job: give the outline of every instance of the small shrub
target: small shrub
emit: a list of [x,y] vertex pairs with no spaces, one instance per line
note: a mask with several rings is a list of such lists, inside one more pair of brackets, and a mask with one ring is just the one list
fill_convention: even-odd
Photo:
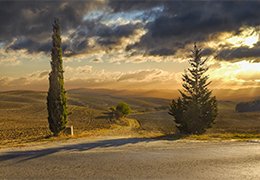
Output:
[[119,103],[116,107],[117,118],[120,118],[125,117],[130,114],[131,110],[129,105],[126,103],[123,102]]
[[119,119],[125,117],[130,114],[131,110],[129,105],[126,103],[123,102],[119,103],[115,108],[114,106],[109,108],[109,111],[103,114],[107,115],[111,122],[112,121],[115,119]]

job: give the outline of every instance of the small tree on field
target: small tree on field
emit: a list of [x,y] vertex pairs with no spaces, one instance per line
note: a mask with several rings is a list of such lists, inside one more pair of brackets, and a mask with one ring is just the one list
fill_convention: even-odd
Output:
[[51,131],[55,136],[59,135],[60,132],[65,129],[67,122],[67,116],[68,116],[66,100],[66,93],[64,87],[63,67],[61,43],[60,31],[60,27],[59,20],[55,18],[53,25],[52,45],[51,58],[52,59],[51,64],[51,68],[52,70],[49,75],[49,89],[47,99],[48,118],[49,126],[49,127]]
[[202,50],[198,48],[195,43],[191,58],[189,61],[191,68],[188,68],[188,71],[184,74],[182,78],[183,82],[183,91],[179,91],[182,96],[177,100],[173,100],[169,108],[169,114],[173,116],[175,120],[176,126],[179,129],[180,133],[191,134],[199,134],[205,132],[207,128],[211,127],[211,126],[217,115],[217,103],[216,98],[212,95],[212,91],[208,90],[208,85],[212,82],[208,82],[209,77],[205,74],[208,69],[205,65],[207,59],[203,60],[201,58],[202,54]]
[[109,118],[111,122],[114,119],[119,119],[125,117],[130,114],[131,110],[130,106],[127,104],[123,102],[119,103],[115,108],[114,106],[110,108],[109,107],[109,111],[105,113],[103,114],[106,114]]
[[129,105],[126,103],[123,102],[119,103],[116,107],[117,118],[120,118],[125,117],[130,114],[131,110]]

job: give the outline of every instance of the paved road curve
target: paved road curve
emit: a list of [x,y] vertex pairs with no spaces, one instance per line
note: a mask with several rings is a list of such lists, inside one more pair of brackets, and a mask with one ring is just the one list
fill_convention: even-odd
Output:
[[5,149],[0,150],[0,179],[222,179],[260,179],[260,142],[206,142],[187,142],[162,139],[150,139],[138,138],[122,139],[111,139],[88,141],[82,139],[67,143],[57,143],[23,148]]

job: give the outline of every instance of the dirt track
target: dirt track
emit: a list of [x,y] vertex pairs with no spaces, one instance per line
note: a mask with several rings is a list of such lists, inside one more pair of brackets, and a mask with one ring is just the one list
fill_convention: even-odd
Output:
[[125,139],[120,138],[114,139],[86,140],[82,139],[70,141],[65,143],[57,142],[54,144],[48,144],[37,146],[21,148],[5,149],[0,150],[0,179],[97,179],[260,179],[260,146],[259,142],[193,142],[177,141],[166,139],[132,138]]

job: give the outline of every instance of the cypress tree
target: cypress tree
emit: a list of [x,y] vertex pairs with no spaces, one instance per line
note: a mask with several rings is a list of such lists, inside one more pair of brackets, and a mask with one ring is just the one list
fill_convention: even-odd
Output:
[[197,48],[196,44],[194,44],[194,50],[192,50],[192,54],[189,63],[191,67],[185,72],[182,78],[183,82],[183,91],[179,90],[181,97],[176,100],[172,100],[169,109],[169,114],[173,116],[175,120],[176,126],[179,129],[180,133],[191,134],[199,134],[205,132],[207,128],[211,127],[217,115],[217,104],[216,97],[212,96],[212,91],[208,90],[208,85],[212,82],[208,82],[209,77],[205,74],[209,68],[205,66],[207,59],[203,60],[201,59],[202,55],[202,49]]
[[49,128],[54,135],[57,136],[59,135],[61,131],[65,129],[67,122],[67,115],[68,115],[67,111],[66,96],[66,92],[64,88],[63,65],[62,56],[61,39],[60,35],[61,36],[59,20],[55,18],[53,25],[52,43],[51,58],[51,71],[49,75],[49,89],[47,98],[48,120],[49,124]]

